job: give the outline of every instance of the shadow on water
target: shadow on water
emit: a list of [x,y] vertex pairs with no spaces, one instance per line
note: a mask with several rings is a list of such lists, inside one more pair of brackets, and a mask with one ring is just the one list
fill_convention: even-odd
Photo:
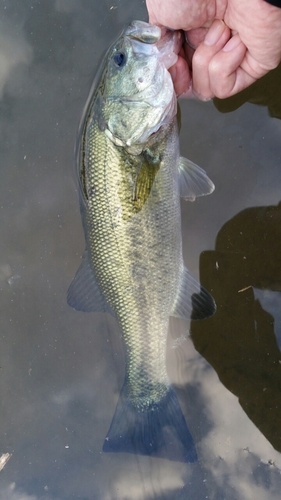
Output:
[[281,291],[281,270],[279,257],[281,253],[280,229],[281,225],[281,203],[276,206],[248,208],[238,214],[225,224],[217,235],[215,251],[202,252],[200,260],[200,271],[202,284],[211,290],[217,304],[217,314],[206,323],[193,322],[191,326],[192,339],[198,352],[204,356],[217,372],[222,383],[239,398],[239,403],[248,416],[277,450],[281,452],[281,438],[280,434],[281,422],[281,355],[274,331],[274,318],[264,310],[255,295],[255,289]]
[[[200,275],[202,284],[212,291],[218,307],[216,315],[204,324],[192,321],[191,334],[195,348],[214,368],[225,387],[238,397],[241,406],[247,415],[270,442],[275,449],[281,452],[281,364],[280,339],[276,337],[274,317],[263,309],[257,289],[275,292],[281,292],[281,268],[280,264],[281,244],[280,234],[281,220],[281,203],[275,206],[249,208],[239,213],[225,224],[217,234],[215,250],[203,252],[200,257]],[[238,94],[224,100],[214,99],[215,106],[222,114],[234,111],[247,102],[268,107],[270,116],[281,119],[281,102],[280,98],[281,76],[281,64],[251,86]],[[280,307],[279,296],[276,305]]]
[[215,98],[214,103],[218,110],[223,113],[226,113],[234,111],[247,102],[254,104],[266,106],[268,109],[270,116],[281,119],[281,102],[280,98],[281,78],[281,64],[277,68],[271,71],[262,78],[238,94],[229,98],[222,100]]

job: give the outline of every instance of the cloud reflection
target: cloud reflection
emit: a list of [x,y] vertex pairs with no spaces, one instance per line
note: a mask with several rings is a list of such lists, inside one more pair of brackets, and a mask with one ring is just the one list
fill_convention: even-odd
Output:
[[281,462],[281,456],[251,421],[241,407],[237,398],[222,385],[216,373],[205,360],[194,353],[194,357],[189,366],[189,375],[204,402],[204,410],[211,423],[211,429],[201,441],[199,455],[209,473],[208,482],[214,495],[218,495],[218,490],[222,489],[226,498],[243,500],[253,498],[260,500],[267,498],[274,500],[279,498],[280,494],[276,483],[280,482]]
[[104,500],[111,500],[118,497],[118,500],[147,500],[159,498],[174,498],[178,490],[184,487],[186,478],[182,478],[186,469],[189,471],[188,476],[191,476],[191,467],[179,463],[173,464],[165,460],[153,459],[148,460],[142,458],[131,460],[126,465],[117,471],[112,490]]
[[0,21],[0,98],[2,97],[4,88],[10,77],[13,70],[19,65],[27,65],[31,63],[32,59],[32,48],[25,39],[24,33],[14,26],[9,23],[6,18],[5,23]]
[[70,13],[76,11],[82,7],[78,4],[77,0],[56,0],[55,5],[56,10],[60,11],[58,12],[63,12]]
[[2,490],[0,492],[0,500],[53,500],[55,499],[48,496],[43,495],[42,497],[40,494],[40,498],[36,495],[30,495],[26,493],[22,490],[17,488],[16,483],[12,482],[6,487]]

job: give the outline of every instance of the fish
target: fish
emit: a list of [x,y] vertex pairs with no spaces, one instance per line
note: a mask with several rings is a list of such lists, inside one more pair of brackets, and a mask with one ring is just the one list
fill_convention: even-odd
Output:
[[103,446],[103,452],[126,452],[188,462],[197,461],[196,447],[166,370],[166,345],[170,316],[191,319],[202,319],[213,315],[216,308],[214,299],[192,276],[184,265],[182,251],[180,197],[189,200],[213,192],[214,185],[204,170],[180,155],[179,144],[178,105],[169,69],[176,61],[181,41],[181,32],[167,30],[163,35],[160,28],[142,21],[133,21],[123,31],[107,52],[88,99],[80,126],[76,157],[81,209],[86,248],[79,268],[68,290],[67,299],[69,305],[76,310],[88,312],[101,311],[113,315],[121,328],[126,358],[126,370],[125,379],[111,424]]

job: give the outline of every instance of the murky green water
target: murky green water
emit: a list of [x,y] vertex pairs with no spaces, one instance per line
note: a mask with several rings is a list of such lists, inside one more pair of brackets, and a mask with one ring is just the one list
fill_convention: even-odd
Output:
[[182,102],[181,152],[205,169],[217,187],[214,193],[195,202],[182,204],[184,259],[189,268],[213,294],[218,304],[217,315],[207,320],[189,324],[178,321],[168,340],[168,367],[197,448],[199,461],[191,465],[125,454],[102,454],[101,449],[113,415],[124,374],[124,362],[119,331],[114,320],[106,315],[78,313],[68,307],[65,299],[68,286],[78,266],[84,245],[73,166],[73,153],[77,128],[93,77],[103,52],[126,23],[135,18],[146,19],[145,4],[122,1],[57,0],[48,2],[11,0],[1,4],[0,29],[1,230],[0,249],[0,381],[1,387],[0,426],[0,454],[13,454],[0,473],[0,500],[148,500],[153,499],[276,500],[280,498],[281,480],[281,337],[280,204],[281,169],[280,72],[239,96],[222,102]]

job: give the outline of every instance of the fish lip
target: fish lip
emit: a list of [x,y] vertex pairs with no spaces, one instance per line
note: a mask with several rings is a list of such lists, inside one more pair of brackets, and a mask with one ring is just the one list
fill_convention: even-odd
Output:
[[[178,58],[178,55],[183,44],[183,34],[181,30],[173,30],[169,28],[165,28],[139,21],[133,21],[124,32],[124,36],[129,39],[134,52],[137,55],[142,52],[137,50],[140,46],[139,44],[143,45],[144,52],[147,52],[149,49],[148,45],[151,45],[156,48],[160,56],[159,61],[168,69],[176,63]],[[144,49],[146,45],[148,49]]]
[[182,31],[183,30],[174,30],[170,28],[165,27],[161,27],[161,37],[155,44],[160,52],[162,48],[162,47],[171,41],[173,46],[173,51],[177,54],[179,53],[183,45],[184,41],[184,35]]
[[161,28],[155,25],[150,24],[142,21],[132,21],[128,27],[124,30],[124,35],[134,40],[136,40],[146,44],[154,44],[161,39]]

